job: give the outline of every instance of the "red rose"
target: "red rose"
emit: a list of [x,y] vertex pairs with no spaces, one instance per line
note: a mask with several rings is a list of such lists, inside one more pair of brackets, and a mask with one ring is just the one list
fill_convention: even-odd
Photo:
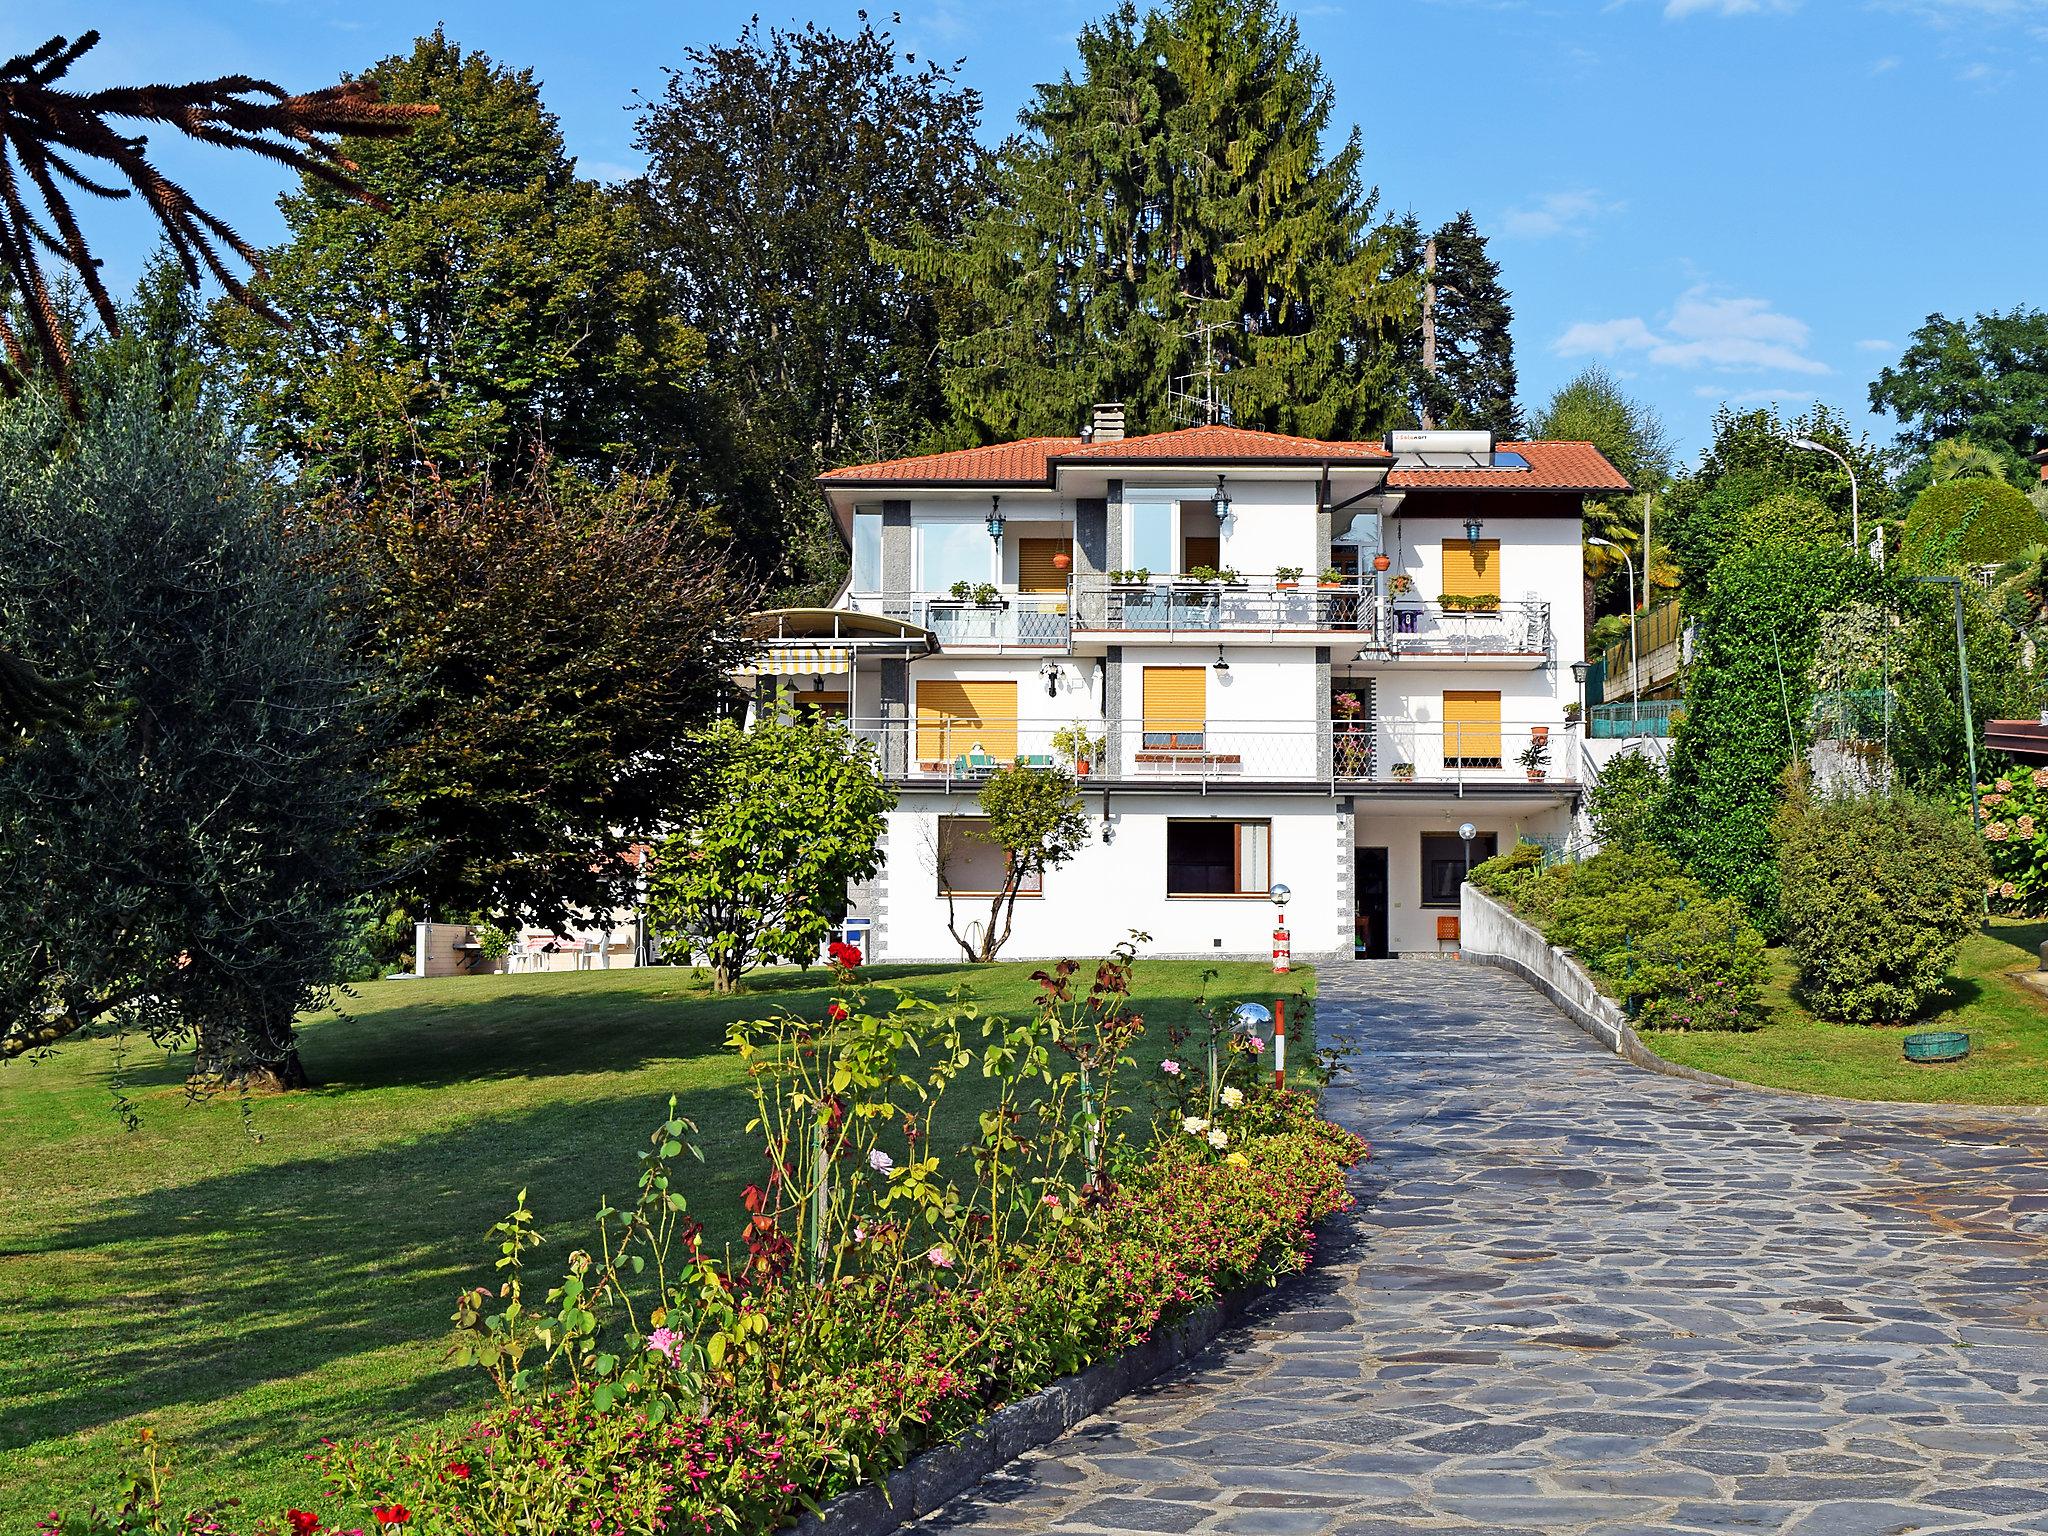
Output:
[[287,1510],[286,1518],[294,1536],[309,1536],[321,1527],[319,1517],[315,1513],[295,1508]]
[[833,964],[848,970],[856,969],[863,961],[862,951],[857,947],[842,941],[836,941],[828,947],[828,954]]
[[410,1511],[402,1504],[394,1504],[389,1506],[373,1506],[371,1513],[381,1527],[400,1526],[408,1523],[412,1517]]
[[849,1016],[849,1011],[843,1003],[835,1001],[829,1005],[826,1011],[826,1017],[828,1021],[836,1024],[844,1022]]
[[471,1474],[471,1469],[469,1463],[457,1461],[449,1463],[444,1469],[449,1477],[460,1480],[467,1480]]

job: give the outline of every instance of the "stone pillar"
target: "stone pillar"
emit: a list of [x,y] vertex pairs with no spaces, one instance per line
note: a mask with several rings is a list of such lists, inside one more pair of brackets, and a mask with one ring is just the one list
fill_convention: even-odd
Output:
[[881,588],[888,611],[895,614],[897,601],[907,599],[912,590],[913,564],[910,503],[906,500],[884,500],[882,514]]
[[1104,665],[1104,710],[1108,770],[1111,776],[1120,778],[1125,773],[1125,763],[1122,722],[1124,697],[1122,647],[1113,645],[1107,648]]
[[1336,800],[1336,829],[1338,868],[1336,873],[1337,911],[1336,950],[1340,957],[1349,958],[1354,955],[1356,935],[1356,864],[1355,799],[1344,795]]
[[884,777],[893,778],[907,775],[909,758],[908,721],[909,686],[907,661],[900,659],[883,659],[879,667],[879,686],[881,729],[880,759]]
[[1316,759],[1316,773],[1319,779],[1329,783],[1334,775],[1332,702],[1332,652],[1329,646],[1320,646],[1315,649]]
[[1107,591],[1101,578],[1112,565],[1108,551],[1108,502],[1102,498],[1081,498],[1076,501],[1073,548],[1074,623],[1081,628],[1100,628],[1106,623]]

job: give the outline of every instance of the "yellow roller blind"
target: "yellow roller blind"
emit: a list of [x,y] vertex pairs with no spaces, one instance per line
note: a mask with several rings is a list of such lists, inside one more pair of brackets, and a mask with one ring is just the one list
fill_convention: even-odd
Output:
[[1501,545],[1499,540],[1481,540],[1475,544],[1462,538],[1442,542],[1443,593],[1451,596],[1500,598],[1499,558]]
[[1143,731],[1148,745],[1199,745],[1206,726],[1206,701],[1207,667],[1145,667],[1142,676]]
[[1448,763],[1498,762],[1502,754],[1501,697],[1500,691],[1446,690],[1442,697],[1442,716],[1445,731],[1444,756]]
[[1067,589],[1067,573],[1055,566],[1055,556],[1071,553],[1071,541],[1052,538],[1021,538],[1018,544],[1019,590],[1028,593],[1064,593]]
[[1017,748],[1017,684],[1013,681],[919,680],[916,689],[917,754],[919,761],[947,761],[970,753],[978,746],[984,754],[1003,764],[1015,759]]

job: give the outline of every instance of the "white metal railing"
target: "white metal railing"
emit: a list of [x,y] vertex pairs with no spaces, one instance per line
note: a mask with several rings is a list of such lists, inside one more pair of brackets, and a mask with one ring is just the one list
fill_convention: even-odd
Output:
[[900,619],[931,631],[941,646],[1065,648],[1070,640],[1070,599],[1067,593],[1023,593],[998,589],[989,601],[953,597],[950,593],[920,593],[890,596],[866,596],[850,599],[858,610]]
[[1071,724],[1056,721],[928,718],[856,719],[848,724],[855,736],[873,745],[888,777],[907,782],[973,785],[1008,764],[1070,768],[1086,780],[1130,784],[1182,781],[1207,786],[1231,783],[1483,785],[1532,782],[1532,768],[1522,759],[1540,742],[1534,782],[1570,782],[1579,757],[1577,726],[1559,721],[1464,725],[1402,718],[1336,719],[1326,726],[1296,722],[1088,720],[1080,724],[1087,738],[1076,758]]

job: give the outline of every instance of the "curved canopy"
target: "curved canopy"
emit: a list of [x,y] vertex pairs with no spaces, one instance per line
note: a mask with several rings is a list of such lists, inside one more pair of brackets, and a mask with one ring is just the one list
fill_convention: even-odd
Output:
[[751,637],[771,644],[780,641],[892,642],[936,650],[936,641],[930,631],[901,619],[838,608],[785,608],[756,611],[743,620],[743,628]]

